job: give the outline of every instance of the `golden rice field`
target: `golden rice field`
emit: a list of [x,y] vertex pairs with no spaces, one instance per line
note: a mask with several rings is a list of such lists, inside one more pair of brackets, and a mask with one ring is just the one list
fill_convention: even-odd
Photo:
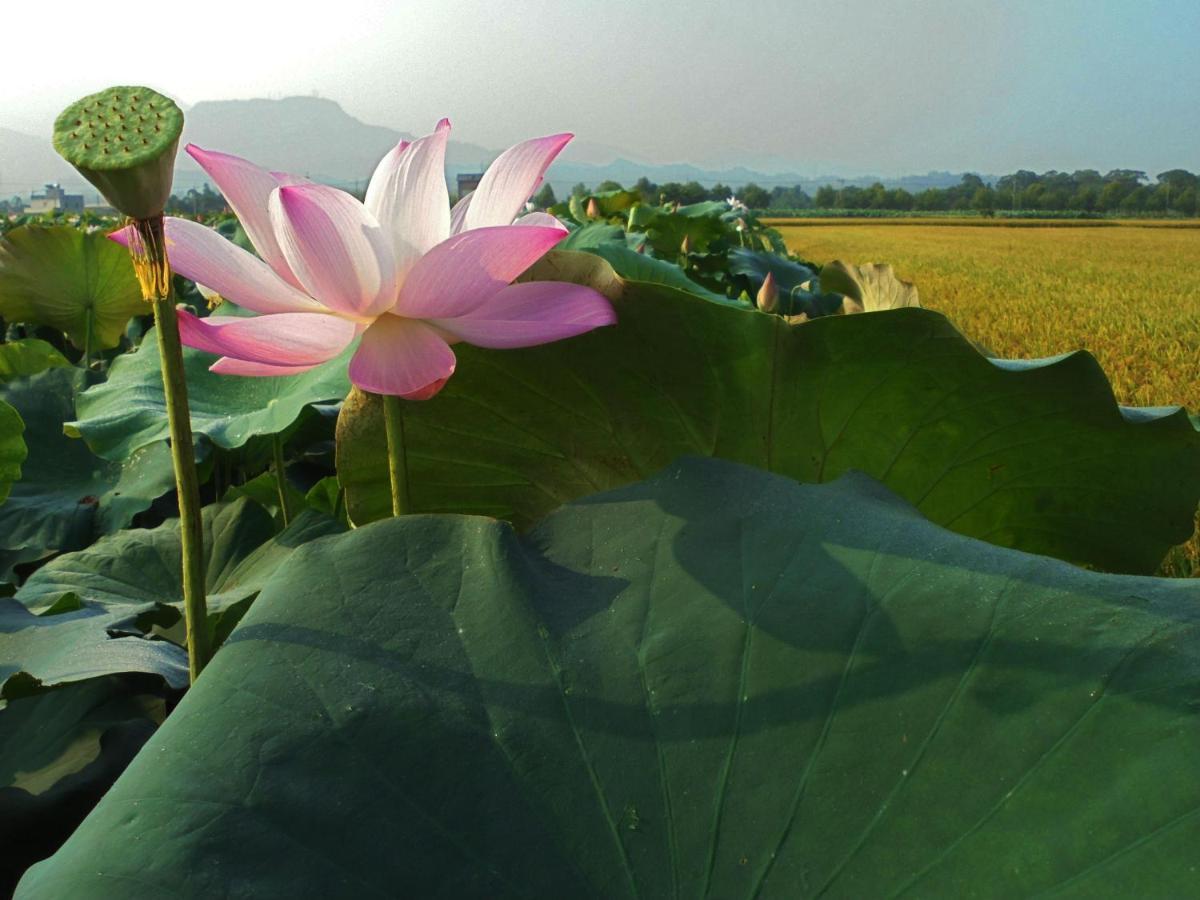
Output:
[[[917,285],[923,305],[946,314],[966,335],[1000,357],[1044,357],[1082,348],[1094,353],[1108,374],[1119,402],[1132,405],[1181,405],[1200,413],[1200,223],[1130,223],[1021,225],[938,223],[902,219],[885,221],[843,220],[774,221],[792,251],[812,261],[885,262],[893,264],[899,276]],[[1200,575],[1200,535],[1174,552],[1164,563],[1162,575]]]
[[886,220],[773,220],[791,250],[812,261],[891,262],[900,277],[917,284],[923,306],[945,313],[966,335],[1000,357],[1043,357],[1078,349],[1090,350],[1105,368],[1120,402],[1132,405],[1181,405],[1200,413],[1200,224],[1159,223],[1037,224],[1021,223],[1015,227],[994,219],[969,225],[894,219]]

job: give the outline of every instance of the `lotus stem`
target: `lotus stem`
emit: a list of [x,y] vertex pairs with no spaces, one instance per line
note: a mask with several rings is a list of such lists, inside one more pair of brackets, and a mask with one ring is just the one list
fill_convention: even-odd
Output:
[[152,303],[158,334],[158,343],[179,509],[182,553],[182,578],[190,681],[194,682],[207,663],[211,654],[207,616],[201,511],[182,352],[163,231],[162,215],[134,221],[133,238],[129,244],[135,270],[145,299]]
[[280,434],[274,434],[272,438],[273,466],[284,526],[289,525],[293,517],[289,492],[287,488],[286,474],[283,451],[283,442]]
[[393,516],[406,515],[410,509],[402,405],[400,398],[392,395],[382,395],[388,454],[388,464]]

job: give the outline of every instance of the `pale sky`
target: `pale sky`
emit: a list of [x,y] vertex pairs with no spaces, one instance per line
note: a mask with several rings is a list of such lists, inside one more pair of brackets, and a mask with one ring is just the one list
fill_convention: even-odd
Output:
[[940,169],[1002,173],[1016,169],[1200,168],[1200,0],[686,0],[539,0],[532,2],[485,0],[340,0],[324,4],[213,0],[201,3],[4,0],[0,8],[5,84],[0,100],[0,126],[47,136],[56,113],[75,98],[114,83],[146,83],[188,105],[203,100],[320,93],[366,122],[424,134],[444,114],[453,120],[456,138],[499,149],[535,134],[569,130],[588,143],[612,145],[644,161],[749,166],[770,172],[903,174]]

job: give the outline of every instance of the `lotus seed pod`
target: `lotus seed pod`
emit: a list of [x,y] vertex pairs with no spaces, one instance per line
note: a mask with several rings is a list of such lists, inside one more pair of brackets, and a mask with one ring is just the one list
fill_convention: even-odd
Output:
[[172,100],[148,88],[139,86],[116,86],[80,99],[65,109],[56,120],[53,141],[54,148],[102,193],[114,208],[133,219],[148,219],[162,214],[170,194],[176,151],[183,124],[183,113]]

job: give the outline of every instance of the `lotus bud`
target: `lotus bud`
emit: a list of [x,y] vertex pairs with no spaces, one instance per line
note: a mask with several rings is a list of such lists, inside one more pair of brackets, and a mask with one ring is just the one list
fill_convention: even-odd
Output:
[[586,209],[586,215],[590,218],[601,218],[601,212],[595,198],[593,197],[589,199]]
[[685,234],[680,246],[680,252],[685,256],[689,255],[692,249],[692,245],[689,234]]
[[54,148],[119,211],[137,221],[161,216],[170,195],[176,151],[183,124],[183,113],[173,101],[150,89],[139,86],[116,86],[85,97],[68,106],[56,119],[53,138]]
[[779,305],[779,292],[773,274],[769,271],[757,294],[756,304],[761,311],[769,313],[775,312]]

